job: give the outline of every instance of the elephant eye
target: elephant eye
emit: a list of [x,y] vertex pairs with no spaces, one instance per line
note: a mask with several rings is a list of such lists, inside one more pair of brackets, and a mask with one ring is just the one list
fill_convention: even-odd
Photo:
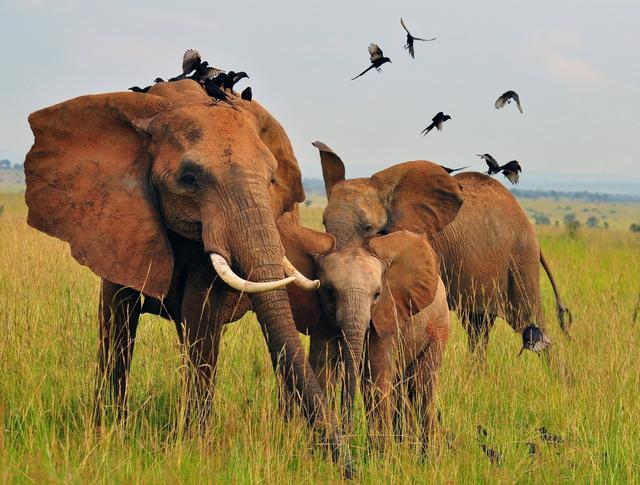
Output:
[[272,176],[271,180],[270,181],[271,184],[275,184],[276,182],[275,176]]
[[188,188],[193,189],[198,187],[198,182],[196,177],[193,173],[188,171],[184,171],[180,176],[179,181],[180,184]]
[[370,224],[366,224],[363,226],[363,230],[368,233],[372,231],[373,230],[373,226]]
[[380,298],[381,294],[380,288],[374,292],[373,297],[374,302],[375,302]]

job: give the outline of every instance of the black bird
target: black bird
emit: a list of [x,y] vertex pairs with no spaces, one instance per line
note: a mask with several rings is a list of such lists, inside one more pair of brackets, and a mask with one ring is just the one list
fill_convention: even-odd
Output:
[[143,88],[141,88],[138,86],[134,86],[129,88],[127,89],[129,90],[138,93],[147,93],[151,87],[152,86],[147,86]]
[[423,41],[432,41],[436,39],[435,37],[430,39],[426,39],[415,37],[410,33],[404,22],[401,17],[401,24],[407,34],[406,44],[405,44],[404,48],[408,50],[411,57],[415,59],[414,44],[414,40]]
[[523,345],[518,355],[521,355],[524,350],[530,350],[537,353],[549,347],[551,340],[545,335],[541,329],[533,325],[529,325],[524,330],[522,335]]
[[157,77],[154,81],[154,83],[158,83],[165,82],[163,78]]
[[390,58],[383,56],[383,52],[377,44],[371,43],[368,48],[370,56],[371,65],[361,73],[355,77],[350,80],[354,80],[363,75],[371,69],[374,68],[379,72],[381,71],[381,66],[387,62],[391,62]]
[[510,104],[511,100],[515,101],[520,112],[523,113],[520,102],[519,95],[515,91],[509,90],[501,95],[495,102],[495,109],[499,109],[505,106],[505,104]]
[[222,88],[224,83],[227,82],[228,77],[229,77],[227,73],[223,72],[221,72],[216,76],[212,78],[212,80],[218,87]]
[[501,169],[499,164],[490,154],[486,153],[481,155],[477,153],[477,157],[478,156],[485,160],[489,168],[487,172],[488,175],[492,175],[500,172]]
[[248,87],[244,89],[241,94],[241,99],[249,101],[252,101],[252,91],[251,87]]
[[517,185],[519,181],[519,174],[522,170],[520,165],[515,159],[502,166],[489,154],[486,153],[481,155],[477,153],[477,155],[485,160],[489,168],[487,172],[488,175],[492,175],[501,172],[512,184]]
[[224,79],[222,86],[225,90],[230,90],[233,94],[233,88],[237,82],[244,78],[250,78],[246,73],[242,71],[237,73],[233,71],[229,71]]
[[531,442],[526,442],[525,444],[527,447],[530,457],[535,457],[535,456],[537,453],[537,447],[535,443]]
[[441,165],[442,168],[449,174],[468,168],[470,168],[467,166],[453,169]]
[[432,123],[419,133],[424,136],[428,133],[435,127],[440,131],[442,128],[443,123],[452,118],[448,115],[446,115],[442,112],[438,112],[432,119]]
[[[201,83],[203,83],[206,78],[214,77],[219,73],[224,71],[213,67],[210,67],[208,61],[202,61],[200,53],[194,49],[189,49],[183,54],[182,69],[182,74],[169,79],[169,81],[174,81],[189,78]],[[193,74],[189,76],[192,72]]]
[[512,160],[506,164],[501,167],[503,175],[514,185],[517,185],[519,182],[519,174],[523,171],[518,161]]
[[489,447],[484,441],[488,436],[487,430],[481,425],[477,425],[477,437],[480,447],[485,454],[489,459],[492,464],[500,464],[502,457],[501,453],[498,451]]
[[563,438],[561,436],[550,433],[545,427],[540,427],[538,430],[541,440],[549,443],[556,444],[560,444],[564,442]]
[[208,95],[216,100],[213,104],[216,104],[221,101],[227,104],[234,109],[238,110],[234,103],[230,100],[228,96],[220,87],[216,85],[213,79],[206,79],[204,82],[204,88]]

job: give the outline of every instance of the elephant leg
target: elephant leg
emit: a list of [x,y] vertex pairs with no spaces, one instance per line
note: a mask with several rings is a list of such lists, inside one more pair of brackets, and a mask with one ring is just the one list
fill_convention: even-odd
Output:
[[[211,410],[222,327],[229,316],[227,310],[228,296],[226,292],[217,291],[216,287],[205,286],[195,278],[187,287],[184,294],[182,304],[182,340],[186,362],[186,387],[187,391],[186,414],[187,422],[197,423],[203,432],[207,420]],[[203,278],[204,282],[212,280],[208,278]]]
[[480,313],[473,313],[463,320],[467,332],[469,351],[473,354],[481,361],[485,360],[486,350],[488,343],[490,331],[494,324],[497,315],[488,315]]
[[322,329],[313,331],[310,336],[310,345],[309,358],[310,364],[315,373],[319,383],[325,394],[328,403],[334,402],[336,389],[336,381],[339,373],[340,351],[340,338],[337,332],[322,325]]
[[115,284],[103,279],[102,281],[99,311],[99,336],[98,367],[95,385],[94,422],[98,427],[101,423],[106,400],[112,405],[118,419],[126,419],[127,380],[129,373],[137,327],[141,309],[141,296],[140,292]]
[[420,441],[423,453],[426,450],[437,426],[437,414],[435,398],[435,391],[438,381],[440,368],[444,350],[444,344],[436,341],[431,341],[418,357],[414,363],[408,376],[408,395],[416,415],[419,429]]
[[508,302],[509,302],[506,314],[506,319],[515,332],[521,333],[528,326],[533,324],[544,330],[545,325],[543,312],[542,311],[540,289],[540,273],[538,259],[528,264],[513,265],[509,273]]
[[363,393],[367,418],[367,425],[369,442],[374,444],[381,449],[385,446],[386,438],[392,434],[392,408],[394,403],[393,368],[392,356],[395,352],[395,346],[386,338],[383,342],[375,335],[370,335],[369,344],[366,349],[365,366],[362,383]]

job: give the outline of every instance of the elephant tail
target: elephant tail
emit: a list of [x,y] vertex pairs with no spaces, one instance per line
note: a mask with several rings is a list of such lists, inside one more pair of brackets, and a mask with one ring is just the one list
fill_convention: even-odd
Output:
[[549,266],[541,250],[540,253],[540,261],[547,275],[552,286],[556,301],[556,310],[559,323],[561,330],[569,337],[568,327],[572,324],[572,315],[570,311],[563,303],[553,275]]

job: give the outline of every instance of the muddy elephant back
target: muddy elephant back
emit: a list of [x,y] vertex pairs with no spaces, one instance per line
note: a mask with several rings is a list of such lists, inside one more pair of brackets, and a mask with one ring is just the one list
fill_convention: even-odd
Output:
[[450,304],[454,307],[462,307],[473,312],[484,307],[493,313],[501,313],[498,302],[507,294],[510,271],[515,261],[519,266],[525,261],[527,266],[539,258],[539,245],[532,225],[515,197],[500,182],[480,173],[468,172],[455,177],[460,183],[465,201],[455,220],[441,232],[434,237],[433,246],[439,258],[441,273],[444,278]]

